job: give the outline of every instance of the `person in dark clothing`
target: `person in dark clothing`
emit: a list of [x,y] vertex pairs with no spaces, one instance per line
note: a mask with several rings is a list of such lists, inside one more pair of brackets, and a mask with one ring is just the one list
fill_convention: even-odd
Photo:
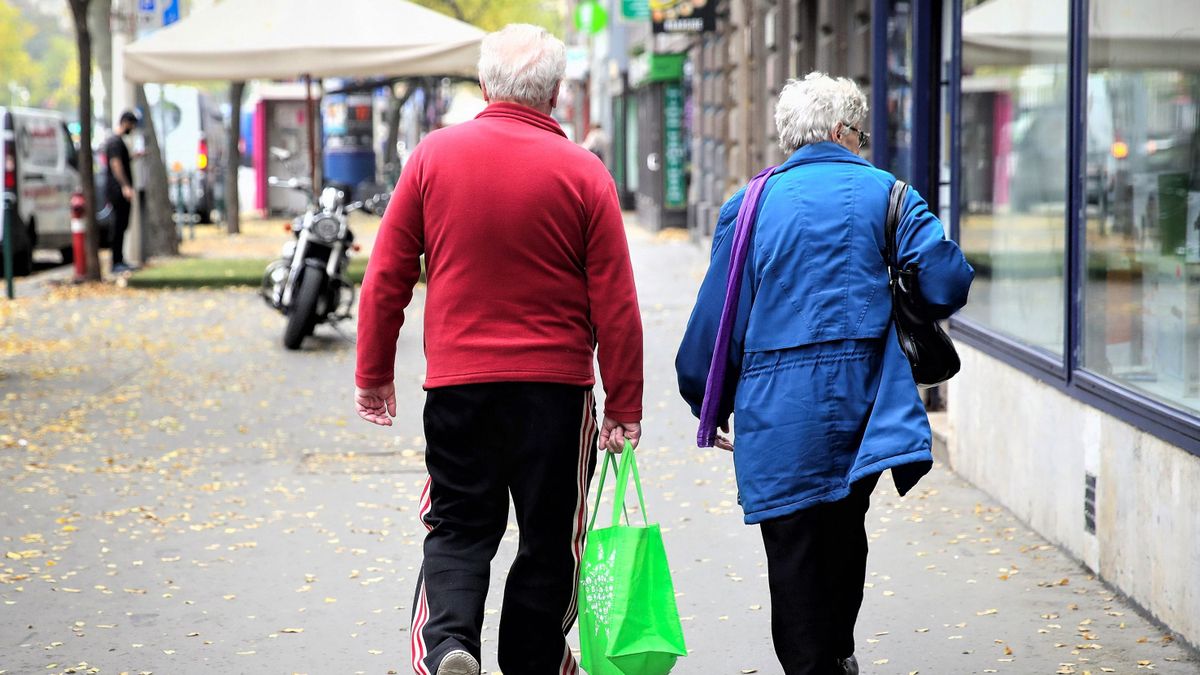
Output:
[[120,117],[115,132],[104,144],[103,151],[106,158],[105,179],[105,196],[113,211],[112,234],[112,273],[128,272],[131,268],[125,263],[123,256],[124,235],[128,227],[133,197],[135,193],[132,177],[130,153],[124,139],[140,123],[137,115],[131,111],[124,111]]

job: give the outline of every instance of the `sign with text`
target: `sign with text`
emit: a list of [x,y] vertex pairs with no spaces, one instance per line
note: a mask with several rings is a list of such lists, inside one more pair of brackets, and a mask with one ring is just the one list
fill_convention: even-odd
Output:
[[716,30],[716,10],[717,0],[649,0],[650,12],[654,33],[697,33]]
[[633,20],[643,20],[651,17],[649,0],[621,0],[621,14],[623,18]]
[[664,186],[664,207],[670,209],[683,209],[687,206],[686,151],[683,129],[684,97],[681,82],[667,82],[664,88],[663,114],[664,118],[664,149],[665,159]]

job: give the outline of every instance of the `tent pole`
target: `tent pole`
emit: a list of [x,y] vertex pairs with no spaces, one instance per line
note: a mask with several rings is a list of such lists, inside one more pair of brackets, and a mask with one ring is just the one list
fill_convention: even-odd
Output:
[[317,183],[317,153],[315,133],[316,116],[314,112],[311,75],[305,73],[306,105],[307,134],[309,150],[310,172],[311,188],[314,195],[319,194],[319,187]]

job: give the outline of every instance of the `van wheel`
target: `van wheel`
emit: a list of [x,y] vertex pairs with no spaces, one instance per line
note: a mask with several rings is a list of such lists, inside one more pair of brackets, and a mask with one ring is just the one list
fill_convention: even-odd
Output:
[[74,263],[74,252],[73,247],[70,246],[59,249],[63,265],[68,265]]
[[[29,231],[22,227],[13,227],[13,234],[13,276],[29,276],[33,270],[33,246]],[[2,263],[0,260],[0,274],[3,274]]]
[[26,248],[15,248],[13,252],[13,276],[27,276],[31,274],[33,270],[33,253],[32,248],[24,247]]

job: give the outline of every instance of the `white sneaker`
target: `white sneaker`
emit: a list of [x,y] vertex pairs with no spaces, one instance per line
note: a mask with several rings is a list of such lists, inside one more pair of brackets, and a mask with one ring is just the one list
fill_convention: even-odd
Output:
[[467,652],[462,650],[455,650],[450,652],[443,658],[436,671],[436,675],[480,675],[480,666],[477,660]]

